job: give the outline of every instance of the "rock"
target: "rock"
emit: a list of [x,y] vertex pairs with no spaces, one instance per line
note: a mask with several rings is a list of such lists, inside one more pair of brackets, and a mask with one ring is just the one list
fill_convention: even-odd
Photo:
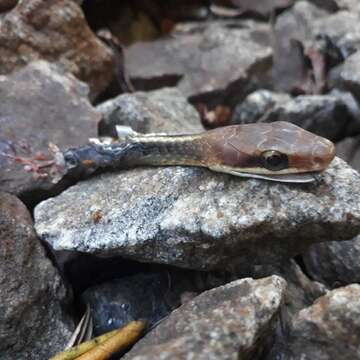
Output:
[[155,329],[138,342],[124,359],[140,360],[160,359],[238,359],[241,353],[241,359],[259,359],[263,350],[273,337],[274,327],[276,323],[286,284],[284,280],[276,276],[255,280],[249,278],[235,281],[224,286],[205,292],[176,310]]
[[248,12],[257,14],[268,17],[272,15],[274,11],[287,8],[293,5],[295,1],[293,0],[268,0],[260,2],[255,2],[251,0],[232,0],[231,3],[237,6],[241,11]]
[[352,360],[360,359],[359,339],[360,329],[360,285],[354,284],[346,287],[337,289],[332,291],[318,299],[313,305],[299,312],[298,316],[293,320],[288,339],[288,350],[286,359],[312,359],[331,360],[335,359]]
[[56,352],[62,350],[69,339],[74,328],[74,324],[65,311],[67,291],[57,271],[46,256],[45,252],[35,234],[33,229],[31,216],[23,204],[14,196],[4,193],[0,193],[0,356],[1,360],[26,359],[47,359]]
[[357,131],[360,131],[360,126],[355,119],[353,119],[346,105],[341,99],[331,95],[303,95],[292,99],[286,103],[281,103],[263,117],[261,122],[286,121],[291,122],[309,131],[334,141],[340,140],[349,135],[348,129],[354,130],[355,122],[358,128]]
[[261,89],[250,94],[245,98],[243,102],[239,103],[235,108],[233,112],[231,120],[231,124],[239,124],[254,123],[259,121],[263,117],[274,109],[274,107],[279,106],[282,104],[285,104],[291,100],[291,98],[288,94],[282,93],[278,93],[267,90]]
[[257,122],[262,122],[285,121],[290,122],[326,138],[336,141],[341,139],[351,134],[360,132],[360,124],[358,119],[354,117],[348,108],[348,103],[345,103],[342,97],[334,95],[305,95],[294,98],[289,97],[287,94],[271,92],[267,90],[259,90],[245,97],[247,98],[235,108],[232,118],[232,123],[237,124]]
[[93,34],[87,24],[80,8],[73,0],[28,0],[20,2],[14,9],[0,18],[0,41],[1,45],[0,52],[0,74],[7,74],[22,67],[32,61],[42,59],[57,63],[76,76],[90,85],[92,99],[105,89],[112,79],[114,72],[114,65],[111,51]]
[[356,0],[336,0],[337,6],[341,9],[346,10],[360,14],[360,3]]
[[231,97],[241,97],[253,74],[259,77],[270,69],[272,53],[269,42],[269,26],[251,21],[223,22],[212,21],[205,23],[187,23],[177,25],[171,37],[150,42],[136,43],[127,49],[126,54],[129,75],[134,85],[137,90],[152,89],[167,86],[177,86],[186,97],[193,97],[215,92],[223,92],[215,94],[218,99],[226,94],[227,101],[231,101]]
[[0,0],[0,12],[3,12],[11,10],[11,9],[17,5],[18,1],[19,0]]
[[355,169],[360,172],[360,136],[356,136],[358,137],[351,137],[347,138],[336,144],[336,152],[339,157],[343,159],[350,165]]
[[272,75],[273,90],[281,92],[292,92],[294,88],[298,87],[306,81],[307,77],[307,67],[303,57],[303,53],[299,47],[294,41],[295,40],[302,42],[311,38],[312,32],[312,24],[318,20],[329,16],[328,12],[319,8],[311,3],[306,1],[296,1],[294,6],[277,17],[274,29],[273,42],[274,53]]
[[358,236],[351,240],[342,242],[331,242],[312,245],[302,256],[307,272],[312,278],[327,284],[332,288],[337,287],[340,285],[346,285],[354,283],[360,283],[360,265],[358,260],[360,253],[360,237]]
[[322,17],[313,22],[311,28],[311,32],[314,36],[318,34],[327,34],[332,40],[342,51],[346,57],[355,51],[360,49],[360,31],[359,14],[354,13],[353,9],[350,11],[340,11],[325,17]]
[[115,125],[126,125],[141,133],[162,132],[167,132],[172,133],[176,132],[189,133],[200,132],[204,130],[200,122],[199,116],[195,109],[184,99],[179,90],[171,88],[166,88],[159,90],[146,93],[139,92],[132,94],[124,94],[103,103],[96,108],[102,115],[102,119],[99,125],[99,131],[101,136],[116,136]]
[[[357,190],[360,185],[360,175],[339,159],[335,159],[330,167],[322,176],[320,182],[306,185],[287,185],[252,179],[246,180],[228,175],[214,173],[204,169],[183,167],[140,168],[113,174],[105,174],[77,184],[60,195],[39,204],[35,209],[36,228],[39,236],[55,250],[64,250],[86,252],[106,256],[118,255],[140,261],[162,263],[202,270],[217,269],[227,269],[244,264],[273,263],[298,253],[314,242],[351,239],[360,231],[360,195]],[[93,222],[93,213],[101,213],[101,221]]]
[[213,287],[219,286],[229,281],[230,277],[228,274],[216,274],[201,272],[187,271],[166,267],[152,267],[147,271],[125,276],[119,273],[121,278],[114,279],[88,288],[81,296],[83,302],[90,305],[94,324],[94,330],[95,334],[101,334],[118,328],[133,320],[142,319],[147,319],[149,327],[152,327],[165,317],[173,310],[186,301],[187,296],[193,298],[201,292]]
[[1,96],[0,111],[0,189],[19,195],[25,201],[32,204],[51,194],[54,186],[50,178],[39,178],[32,172],[24,171],[24,165],[13,160],[12,156],[33,157],[39,152],[49,156],[48,146],[50,142],[64,149],[87,143],[88,138],[97,136],[97,123],[101,116],[90,105],[87,96],[87,86],[75,79],[72,75],[66,74],[58,68],[43,61],[39,61],[30,64],[19,71],[6,76],[0,77],[0,92]]
[[359,102],[360,98],[360,68],[359,64],[360,58],[360,51],[358,51],[352,55],[348,58],[347,58],[345,62],[337,68],[332,75],[332,80],[335,86],[336,86],[352,93]]

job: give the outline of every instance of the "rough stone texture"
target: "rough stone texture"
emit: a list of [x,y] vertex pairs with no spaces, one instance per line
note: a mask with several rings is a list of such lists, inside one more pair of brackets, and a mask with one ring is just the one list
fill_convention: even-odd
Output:
[[63,283],[58,273],[47,258],[43,249],[33,230],[31,216],[23,204],[15,197],[6,193],[0,193],[0,356],[1,360],[26,359],[47,359],[56,352],[62,350],[65,344],[69,339],[73,330],[74,326],[68,315],[64,313],[63,307],[66,299],[66,291]]
[[153,326],[177,307],[196,296],[201,292],[224,284],[232,280],[230,275],[221,273],[217,274],[191,271],[166,267],[157,267],[159,268],[130,275],[104,282],[89,288],[81,295],[82,300],[91,306],[95,334],[101,334],[120,327],[133,320],[142,319],[146,319],[149,327]]
[[275,93],[265,90],[259,90],[247,96],[247,98],[235,108],[232,118],[232,123],[236,124],[258,122],[288,121],[326,138],[336,141],[343,138],[352,133],[360,132],[360,122],[352,114],[348,109],[348,105],[340,96],[332,95],[307,95],[290,98],[287,94]]
[[347,285],[353,283],[360,283],[360,266],[359,262],[360,250],[360,237],[358,236],[351,240],[342,242],[333,242],[316,244],[310,247],[302,257],[307,271],[312,278],[325,283],[332,287],[336,287],[340,285]]
[[[214,22],[181,24],[176,27],[171,37],[148,43],[137,43],[127,49],[126,56],[129,75],[132,79],[136,88],[141,90],[145,88],[156,88],[166,85],[176,85],[186,97],[227,89],[231,84],[233,89],[228,89],[231,93],[243,91],[244,81],[253,73],[259,74],[268,69],[271,64],[272,51],[269,45],[269,25],[261,24],[250,21],[234,22]],[[239,86],[235,85],[239,81]]]
[[198,114],[194,108],[190,106],[181,94],[179,90],[172,88],[166,88],[159,90],[146,93],[139,92],[132,94],[124,94],[103,103],[96,108],[102,115],[102,119],[99,125],[99,129],[100,135],[116,136],[115,125],[126,125],[141,133],[161,132],[174,133],[174,132],[189,133],[200,132],[204,130],[200,123]]
[[54,66],[41,60],[30,64],[19,71],[7,76],[0,76],[0,189],[26,197],[42,198],[42,192],[52,189],[54,185],[48,178],[42,179],[36,179],[33,173],[24,171],[24,165],[16,162],[8,156],[21,156],[27,158],[34,157],[38,151],[49,156],[48,146],[51,141],[62,149],[86,143],[89,137],[97,136],[97,126],[100,116],[90,105],[87,96],[87,86],[75,79],[72,75],[66,74]]
[[360,136],[356,136],[358,137],[351,137],[347,138],[336,144],[336,152],[339,157],[343,159],[350,165],[355,169],[360,172]]
[[62,65],[68,71],[89,84],[93,98],[108,85],[113,76],[114,67],[111,50],[106,47],[91,31],[87,24],[80,7],[72,0],[27,0],[19,2],[17,6],[0,18],[0,74],[6,74],[22,67],[31,61],[42,59]]
[[[347,90],[354,94],[358,101],[360,100],[360,51],[358,51],[345,60],[344,64],[340,65],[332,75],[334,84],[339,87]],[[360,34],[360,28],[359,31]]]
[[[197,269],[228,268],[237,263],[273,263],[281,258],[294,255],[313,242],[350,239],[360,231],[360,195],[357,190],[360,185],[360,175],[339,159],[335,159],[332,165],[322,176],[320,182],[302,186],[281,184],[252,179],[246,180],[197,168],[173,167],[145,169],[141,168],[112,174],[106,174],[78,184],[59,195],[38,205],[35,210],[36,228],[39,236],[56,250],[68,250],[95,253],[105,256],[119,255],[145,262],[156,262]],[[93,213],[101,213],[101,221],[94,223]]]
[[271,339],[286,285],[285,281],[279,277],[273,276],[265,279],[255,280],[249,278],[235,281],[224,286],[205,292],[176,310],[155,329],[137,343],[131,351],[126,355],[125,359],[141,360],[160,359],[199,359],[203,360],[228,359],[250,359],[254,360],[259,359],[263,349]]
[[360,359],[360,350],[359,346],[360,336],[360,285],[354,284],[346,287],[337,289],[320,298],[311,306],[299,312],[298,316],[294,319],[290,331],[288,340],[289,344],[288,355],[282,358],[303,360],[305,359],[334,360],[340,359],[347,360],[353,360]]

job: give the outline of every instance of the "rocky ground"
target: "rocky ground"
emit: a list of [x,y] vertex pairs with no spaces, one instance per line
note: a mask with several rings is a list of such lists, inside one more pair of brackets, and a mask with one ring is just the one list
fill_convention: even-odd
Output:
[[[170,7],[166,1],[64,0],[0,0],[0,359],[47,359],[66,347],[87,304],[90,308],[95,336],[139,319],[146,319],[149,325],[145,335],[128,353],[115,355],[115,359],[308,359],[315,360],[360,359],[360,98],[360,5],[357,0],[182,1],[174,0]],[[282,184],[253,179],[242,179],[193,167],[153,167],[99,174],[76,184],[68,179],[53,181],[50,163],[56,151],[87,144],[89,138],[115,135],[115,125],[128,125],[138,132],[192,133],[224,125],[280,121],[291,122],[335,142],[338,156],[315,184]]]

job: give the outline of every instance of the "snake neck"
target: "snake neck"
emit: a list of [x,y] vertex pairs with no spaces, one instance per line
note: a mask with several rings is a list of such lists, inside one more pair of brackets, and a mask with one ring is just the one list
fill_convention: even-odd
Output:
[[147,135],[145,136],[138,136],[129,138],[127,143],[132,145],[123,160],[127,166],[150,165],[180,165],[203,166],[205,158],[200,135],[168,135],[164,136],[160,135]]

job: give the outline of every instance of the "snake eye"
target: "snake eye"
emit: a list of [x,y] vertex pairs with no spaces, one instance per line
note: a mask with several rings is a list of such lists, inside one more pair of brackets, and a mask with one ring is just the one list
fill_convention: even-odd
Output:
[[264,167],[269,170],[273,171],[277,171],[288,168],[288,161],[287,156],[277,151],[273,150],[269,150],[262,153],[262,162]]

